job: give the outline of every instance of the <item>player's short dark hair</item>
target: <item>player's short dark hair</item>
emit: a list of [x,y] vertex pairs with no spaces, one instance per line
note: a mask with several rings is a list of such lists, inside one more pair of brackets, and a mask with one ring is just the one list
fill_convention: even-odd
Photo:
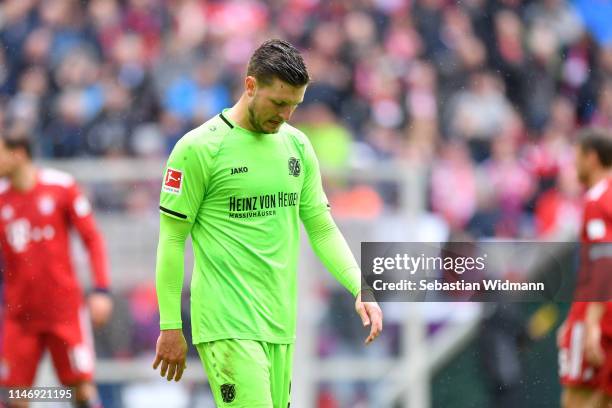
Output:
[[612,167],[612,133],[606,129],[600,128],[588,128],[580,131],[578,138],[578,142],[583,152],[590,151],[594,151],[603,167]]
[[18,125],[14,125],[6,129],[2,133],[2,139],[6,148],[10,150],[22,149],[26,153],[27,157],[32,158],[32,146],[29,133],[23,126]]
[[297,87],[307,85],[310,79],[305,64],[301,55],[295,47],[286,41],[278,39],[272,39],[266,41],[257,48],[251,57],[248,66],[247,75],[255,77],[258,82],[268,85],[273,81],[275,77],[293,86]]

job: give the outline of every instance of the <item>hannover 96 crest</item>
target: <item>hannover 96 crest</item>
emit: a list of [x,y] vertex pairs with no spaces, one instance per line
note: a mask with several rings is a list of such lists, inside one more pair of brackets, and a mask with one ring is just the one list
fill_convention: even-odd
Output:
[[221,385],[220,389],[223,402],[228,403],[234,401],[236,392],[235,391],[235,385],[233,384],[226,383],[222,385]]
[[300,160],[293,157],[291,157],[288,162],[289,174],[297,178],[300,174],[301,170]]

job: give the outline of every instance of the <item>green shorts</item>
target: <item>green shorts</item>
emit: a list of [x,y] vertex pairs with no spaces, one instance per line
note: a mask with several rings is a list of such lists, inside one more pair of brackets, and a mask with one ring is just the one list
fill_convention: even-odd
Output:
[[278,344],[249,340],[225,339],[216,341],[197,344],[196,347],[204,366],[217,407],[274,408],[289,408],[290,402],[293,344]]

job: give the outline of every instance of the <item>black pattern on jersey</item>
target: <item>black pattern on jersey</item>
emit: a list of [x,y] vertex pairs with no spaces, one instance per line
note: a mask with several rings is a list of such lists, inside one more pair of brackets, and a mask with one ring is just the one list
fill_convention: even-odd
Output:
[[300,174],[301,170],[300,160],[295,158],[296,157],[291,157],[288,162],[289,174],[297,178]]
[[228,403],[234,401],[236,394],[235,385],[233,384],[226,383],[222,385],[221,385],[220,389],[223,402]]

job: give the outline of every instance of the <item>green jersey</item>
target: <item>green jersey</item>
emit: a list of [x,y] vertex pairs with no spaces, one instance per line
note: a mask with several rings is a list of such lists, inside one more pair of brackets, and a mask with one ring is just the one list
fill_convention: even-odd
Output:
[[328,202],[322,188],[318,163],[310,142],[304,134],[285,123],[276,134],[259,134],[241,128],[221,114],[186,134],[177,144],[169,157],[162,187],[160,209],[163,214],[190,222],[195,261],[191,285],[191,314],[194,344],[228,338],[256,340],[274,343],[292,343],[295,337],[296,317],[296,276],[300,233],[299,222],[328,211]]

